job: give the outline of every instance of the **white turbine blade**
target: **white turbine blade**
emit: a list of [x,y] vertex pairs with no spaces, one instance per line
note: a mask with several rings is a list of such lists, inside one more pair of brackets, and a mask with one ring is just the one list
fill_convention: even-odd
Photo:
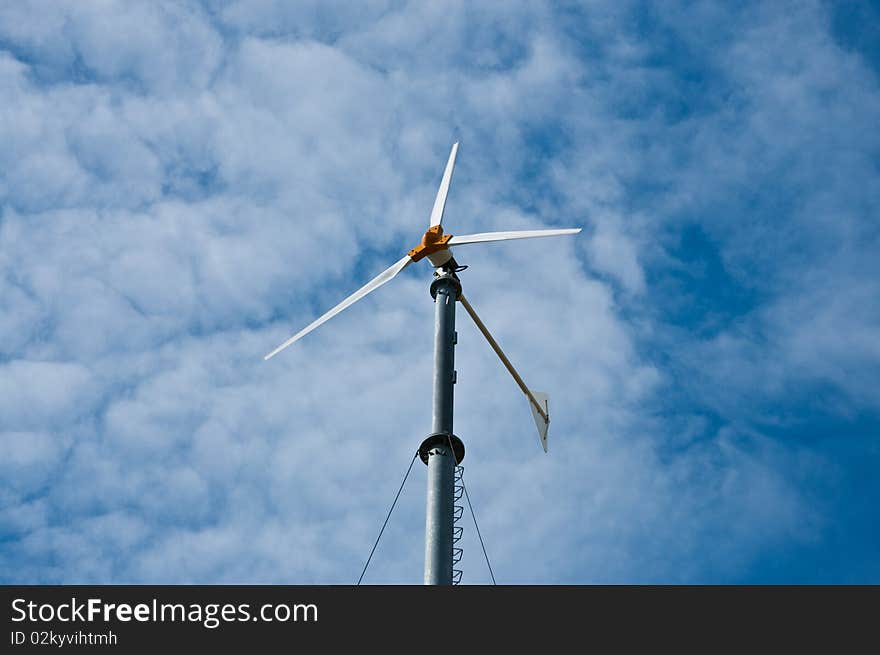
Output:
[[569,229],[529,230],[525,231],[512,231],[481,233],[466,235],[455,235],[448,242],[449,246],[461,245],[475,243],[546,237],[564,235],[578,234],[582,228],[571,228]]
[[377,276],[357,291],[346,298],[337,305],[290,338],[264,357],[264,361],[269,359],[301,338],[368,294],[391,280],[412,262],[411,258],[407,255]]
[[459,300],[480,331],[484,336],[503,364],[529,401],[531,410],[535,420],[540,441],[545,453],[547,452],[547,434],[550,420],[548,406],[548,397],[546,393],[531,391],[511,363],[499,345],[463,294],[459,294]]
[[429,227],[440,225],[442,221],[447,196],[455,163],[459,143],[457,141],[452,147],[446,167],[436,196],[434,205],[431,213]]

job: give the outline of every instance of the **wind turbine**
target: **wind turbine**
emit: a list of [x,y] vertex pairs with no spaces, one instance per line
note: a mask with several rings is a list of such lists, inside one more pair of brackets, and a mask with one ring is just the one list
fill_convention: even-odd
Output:
[[403,257],[351,295],[288,339],[263,358],[268,360],[356,302],[390,281],[411,264],[426,258],[435,269],[430,291],[435,303],[434,360],[432,432],[421,444],[419,454],[428,468],[424,584],[451,585],[453,578],[453,527],[455,468],[464,458],[464,444],[453,433],[453,389],[456,379],[454,364],[454,346],[457,341],[455,326],[455,301],[460,302],[501,360],[529,401],[543,451],[547,453],[547,434],[550,420],[547,394],[529,389],[464,295],[458,275],[464,268],[454,258],[450,248],[470,244],[576,234],[580,232],[581,228],[495,232],[453,236],[443,231],[442,220],[459,144],[455,143],[452,147],[430,216],[429,225],[420,242]]

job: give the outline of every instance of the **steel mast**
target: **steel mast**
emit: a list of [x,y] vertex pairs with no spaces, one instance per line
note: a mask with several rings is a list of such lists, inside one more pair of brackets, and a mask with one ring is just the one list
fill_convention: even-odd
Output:
[[429,288],[435,304],[432,433],[424,440],[419,449],[420,458],[427,466],[424,585],[451,585],[453,580],[453,532],[454,470],[464,457],[464,445],[453,432],[454,385],[457,379],[454,364],[454,348],[457,341],[455,326],[455,305],[461,293],[461,286],[455,271],[455,260],[449,260]]

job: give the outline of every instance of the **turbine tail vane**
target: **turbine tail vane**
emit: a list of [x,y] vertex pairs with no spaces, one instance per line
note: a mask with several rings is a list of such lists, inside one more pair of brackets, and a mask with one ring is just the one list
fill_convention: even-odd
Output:
[[[531,392],[538,404],[534,404],[530,403],[530,407],[537,427],[540,441],[545,453],[548,453],[547,436],[549,425],[549,420],[548,393],[537,391]],[[539,411],[539,405],[543,406],[544,412]]]
[[542,392],[534,392],[530,390],[507,357],[499,345],[463,294],[459,294],[459,300],[480,331],[489,343],[517,384],[529,400],[530,406],[538,431],[539,440],[545,453],[547,452],[547,435],[550,421],[547,394]]

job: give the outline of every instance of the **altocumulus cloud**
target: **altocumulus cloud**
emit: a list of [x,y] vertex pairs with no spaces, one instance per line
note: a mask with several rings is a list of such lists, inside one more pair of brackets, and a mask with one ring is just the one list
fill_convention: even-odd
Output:
[[[584,225],[578,238],[493,245],[460,252],[468,295],[531,384],[552,393],[551,455],[540,453],[526,405],[476,331],[460,316],[456,429],[468,445],[467,480],[499,581],[512,583],[878,581],[875,516],[880,357],[877,263],[879,60],[864,32],[875,10],[859,5],[863,21],[826,4],[665,4],[662,11],[636,3],[215,2],[7,2],[0,11],[0,573],[3,582],[348,583],[355,581],[399,477],[429,425],[431,312],[425,267],[417,267],[268,364],[261,355],[412,247],[424,227],[449,145],[463,143],[445,221],[452,232]],[[420,582],[423,480],[417,468],[371,569],[368,582]],[[467,529],[464,582],[487,582],[473,533]]]

